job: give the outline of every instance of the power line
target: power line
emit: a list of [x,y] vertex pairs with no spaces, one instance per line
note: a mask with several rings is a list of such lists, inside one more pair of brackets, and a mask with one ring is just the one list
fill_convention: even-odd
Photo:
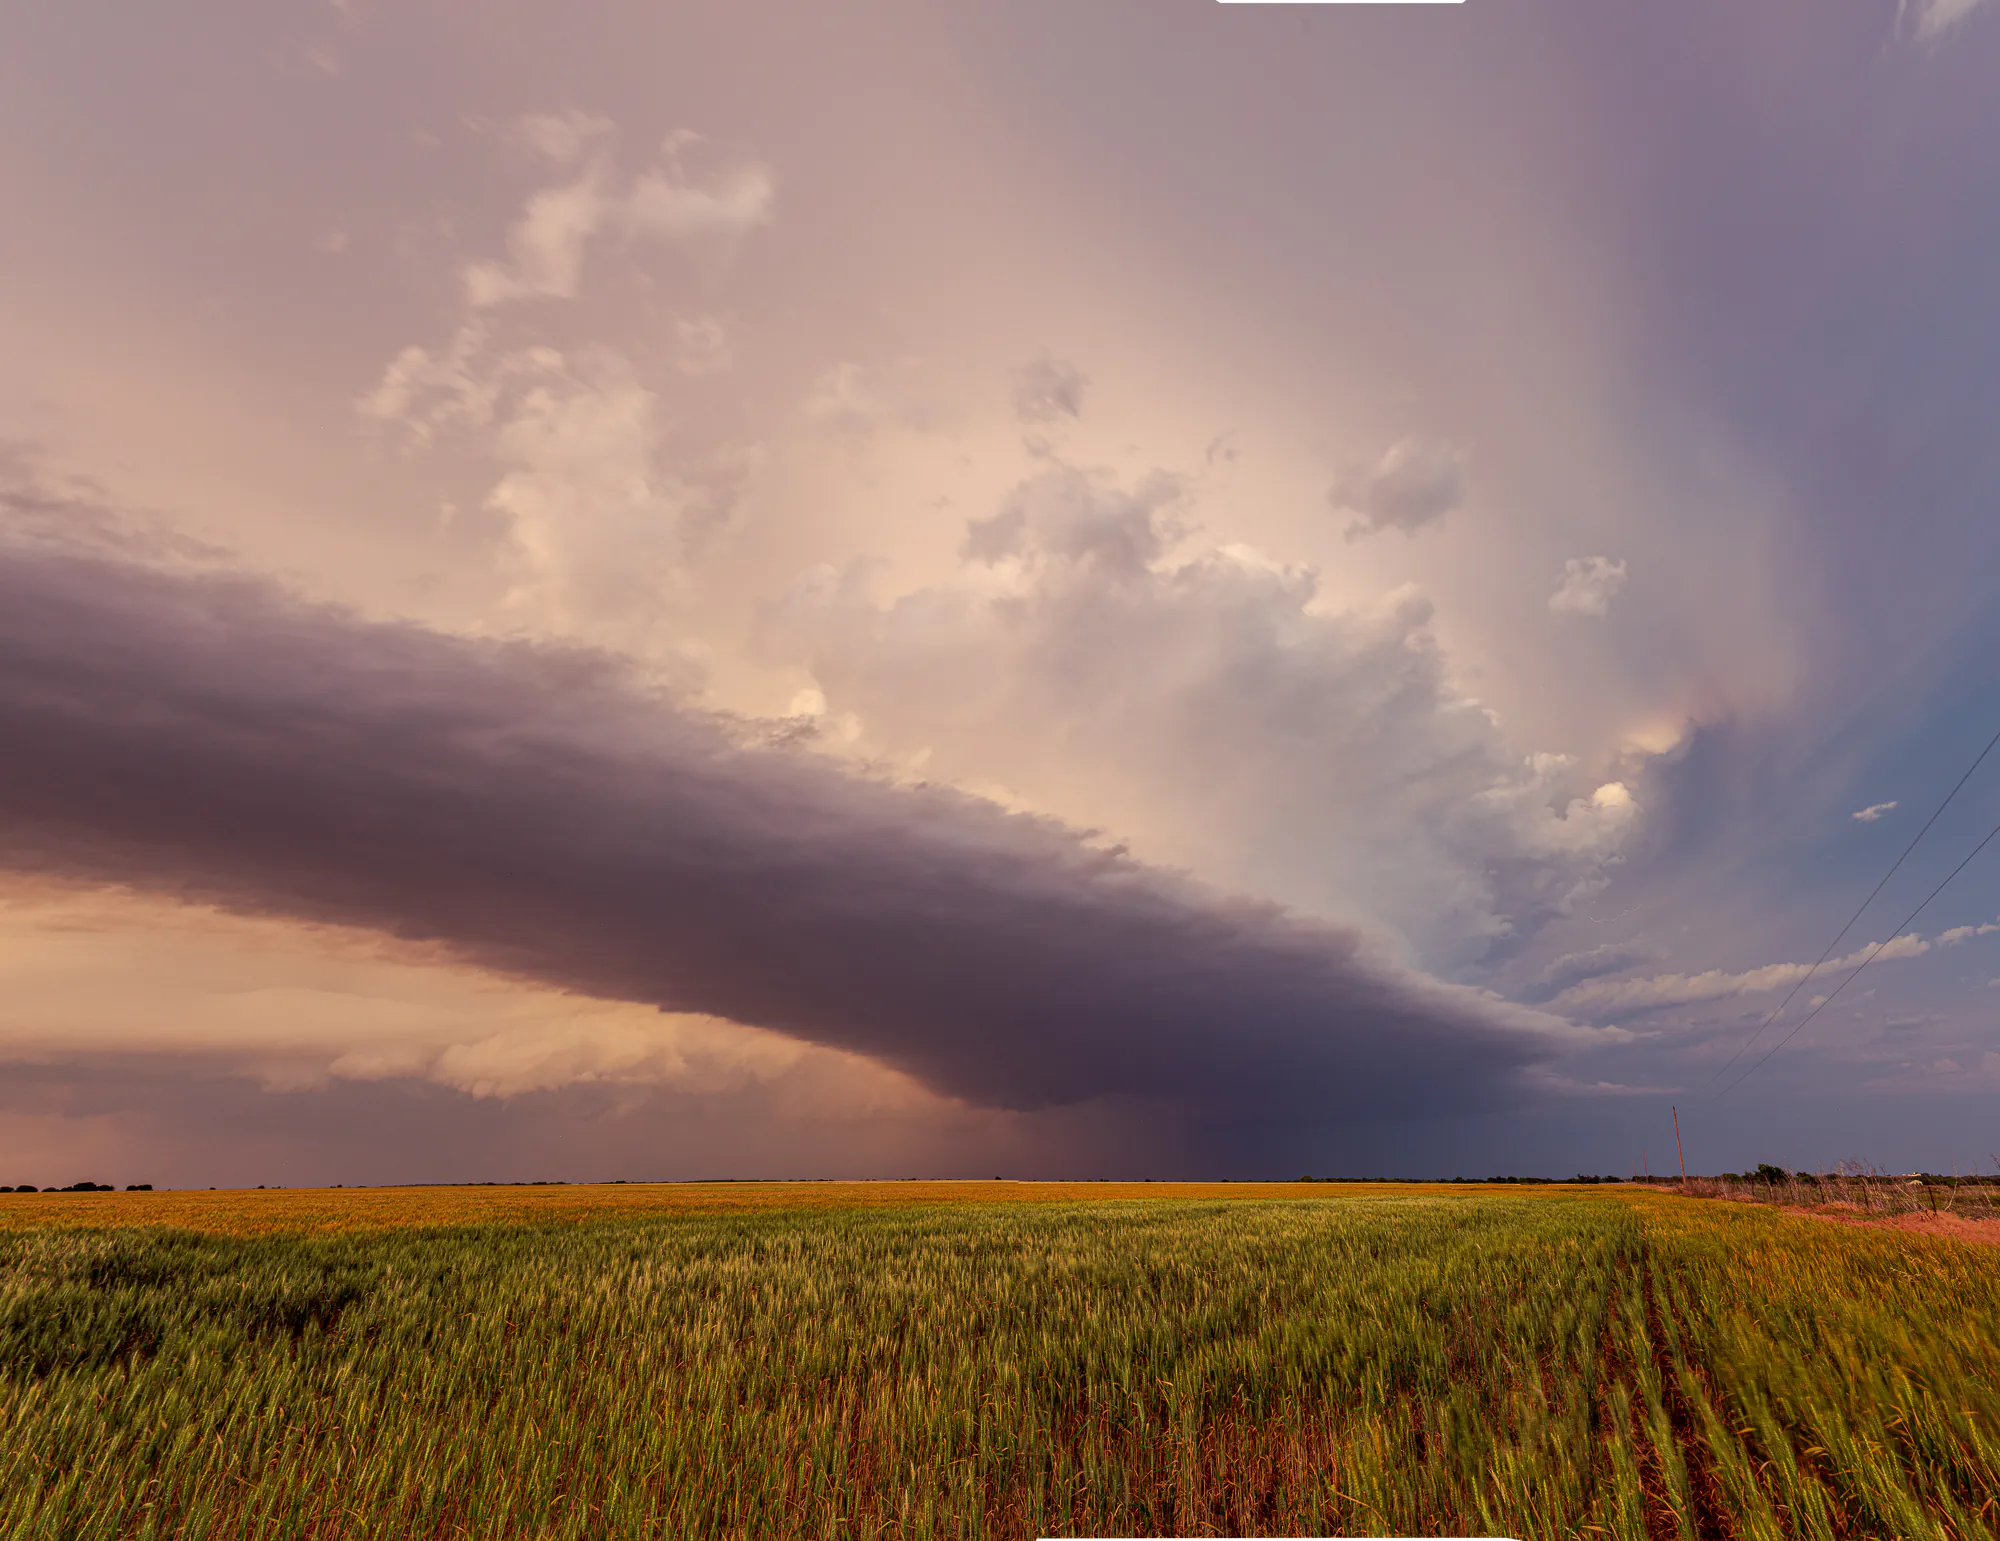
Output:
[[1786,1035],[1747,1070],[1718,1095],[1725,1095],[1745,1080],[1795,1037],[1843,990],[1892,939],[1901,934],[1964,868],[1990,843],[2000,835],[2000,825],[1996,825],[1962,861],[1931,892],[1904,921],[1891,930],[1890,937],[1872,947],[1859,965],[1825,997]]
[[1805,985],[1834,952],[1866,910],[1900,868],[1994,747],[2000,744],[2000,732],[1996,732],[1916,835],[1808,971],[1793,987],[1729,1060],[1712,1075],[1702,1090],[1713,1087],[1743,1056],[1782,1013]]

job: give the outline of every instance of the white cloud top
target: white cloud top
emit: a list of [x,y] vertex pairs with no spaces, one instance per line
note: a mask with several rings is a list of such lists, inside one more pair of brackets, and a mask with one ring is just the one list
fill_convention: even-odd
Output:
[[1013,489],[996,513],[969,525],[961,568],[951,581],[890,597],[875,594],[866,566],[825,570],[798,589],[772,627],[771,646],[803,657],[833,713],[851,713],[863,727],[861,748],[934,776],[1003,790],[1021,802],[1106,830],[1151,855],[1323,914],[1369,914],[1392,925],[1434,963],[1465,963],[1499,941],[1527,933],[1598,886],[1635,827],[1639,806],[1623,781],[1590,778],[1570,757],[1513,749],[1489,710],[1454,686],[1426,597],[1408,587],[1352,608],[1329,603],[1313,570],[1201,540],[1187,484],[1162,474],[1124,486],[1060,463]]
[[1626,562],[1599,556],[1572,558],[1566,562],[1561,582],[1548,601],[1548,609],[1557,615],[1601,618],[1607,614],[1611,601],[1624,587],[1627,576]]

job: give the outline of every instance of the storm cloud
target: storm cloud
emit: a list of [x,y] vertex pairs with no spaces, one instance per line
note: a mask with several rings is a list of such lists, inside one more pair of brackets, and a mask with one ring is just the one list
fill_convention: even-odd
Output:
[[468,963],[568,990],[726,1018],[867,1056],[975,1106],[1026,1110],[1112,1098],[1201,1106],[1207,1117],[1389,1117],[1515,1100],[1528,1070],[1582,1037],[1555,1019],[1395,967],[1360,933],[1217,892],[1100,847],[1088,834],[938,786],[897,785],[853,772],[755,722],[699,710],[607,653],[455,636],[304,603],[262,579],[212,567],[170,569],[109,549],[19,540],[0,553],[0,842],[16,870],[144,888],[245,911],[352,925],[444,945]]

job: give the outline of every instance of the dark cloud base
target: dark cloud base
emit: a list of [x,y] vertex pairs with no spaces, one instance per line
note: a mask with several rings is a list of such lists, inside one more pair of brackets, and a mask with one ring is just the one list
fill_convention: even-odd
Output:
[[[977,1114],[950,1108],[803,1112],[771,1085],[698,1092],[659,1086],[584,1086],[485,1100],[419,1081],[337,1082],[312,1090],[270,1091],[221,1062],[195,1055],[99,1056],[59,1064],[11,1065],[0,1081],[0,1183],[147,1182],[170,1187],[556,1181],[830,1178],[1285,1180],[1301,1175],[1430,1178],[1628,1173],[1645,1158],[1655,1174],[1673,1171],[1673,1129],[1666,1097],[1630,1097],[1386,1122],[1168,1124],[1136,1105],[1088,1104],[1030,1114]],[[1726,1111],[1678,1098],[1691,1171],[1743,1170],[1763,1161],[1809,1169],[1859,1159],[1894,1170],[1991,1168],[1985,1098],[1799,1096],[1789,1090]]]
[[58,1064],[14,1065],[0,1081],[0,1130],[11,1153],[0,1159],[0,1183],[149,1182],[171,1187],[565,1181],[833,1178],[1030,1178],[1158,1175],[1180,1158],[1148,1137],[1145,1121],[1108,1108],[1090,1106],[1034,1114],[970,1113],[944,1103],[928,1109],[802,1109],[784,1086],[764,1083],[717,1091],[650,1085],[587,1085],[486,1100],[419,1080],[337,1081],[312,1089],[271,1090],[210,1055],[93,1055]]
[[1076,832],[939,787],[894,787],[648,688],[618,659],[575,650],[462,639],[301,603],[264,581],[41,542],[0,545],[0,846],[14,869],[131,885],[253,912],[356,925],[441,944],[476,965],[580,992],[730,1018],[872,1057],[972,1106],[1027,1110],[1122,1096],[1224,1120],[1393,1119],[1517,1098],[1519,1072],[1556,1052],[1546,1018],[1390,966],[1355,933],[1219,894],[1098,849]]
[[1082,1180],[1287,1180],[1301,1175],[1438,1177],[1560,1171],[1575,1146],[1605,1145],[1590,1113],[1579,1123],[1566,1112],[1554,1129],[1510,1113],[1367,1123],[1167,1120],[1144,1105],[1118,1099],[1022,1114],[953,1108],[801,1109],[781,1084],[757,1083],[716,1092],[653,1085],[579,1086],[486,1100],[419,1080],[337,1081],[310,1089],[270,1090],[215,1055],[92,1055],[58,1064],[12,1065],[0,1086],[0,1134],[35,1126],[0,1182],[147,1181],[171,1187],[475,1182],[828,1178]]

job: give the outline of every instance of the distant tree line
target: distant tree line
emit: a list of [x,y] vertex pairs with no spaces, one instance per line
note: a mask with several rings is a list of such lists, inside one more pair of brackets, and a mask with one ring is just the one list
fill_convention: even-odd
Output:
[[[1771,1163],[1762,1163],[1746,1172],[1724,1172],[1708,1176],[1689,1175],[1688,1182],[1715,1182],[1775,1186],[1785,1184],[1808,1186],[1842,1183],[1980,1187],[1992,1186],[1994,1177],[1950,1176],[1926,1172],[1900,1173],[1844,1171],[1832,1174],[1792,1171]],[[1301,1176],[1301,1183],[1432,1182],[1514,1184],[1520,1185],[1640,1183],[1678,1187],[1683,1178],[1667,1174],[1625,1177],[1607,1174],[1580,1174],[1564,1179],[1513,1175],[1473,1178],[1438,1179],[1330,1177]]]
[[[23,1184],[11,1187],[0,1185],[0,1192],[31,1193],[40,1191],[53,1192],[117,1192],[115,1185],[84,1181],[58,1188],[39,1189],[35,1184]],[[148,1183],[126,1184],[126,1191],[152,1191],[153,1184]]]
[[1761,1163],[1755,1169],[1744,1172],[1724,1172],[1717,1175],[1716,1181],[1775,1185],[1783,1182],[1815,1187],[1825,1183],[1917,1183],[1950,1187],[1990,1185],[1994,1179],[1975,1176],[1960,1176],[1921,1172],[1897,1174],[1877,1172],[1860,1173],[1816,1174],[1805,1171],[1791,1171],[1769,1163]]
[[1452,1183],[1483,1182],[1501,1184],[1545,1184],[1560,1183],[1583,1184],[1620,1183],[1628,1180],[1614,1175],[1579,1174],[1567,1179],[1540,1177],[1495,1176],[1484,1179],[1456,1177],[1452,1179],[1325,1177],[1302,1176],[1297,1180],[1302,1183],[1371,1183],[1375,1182]]

